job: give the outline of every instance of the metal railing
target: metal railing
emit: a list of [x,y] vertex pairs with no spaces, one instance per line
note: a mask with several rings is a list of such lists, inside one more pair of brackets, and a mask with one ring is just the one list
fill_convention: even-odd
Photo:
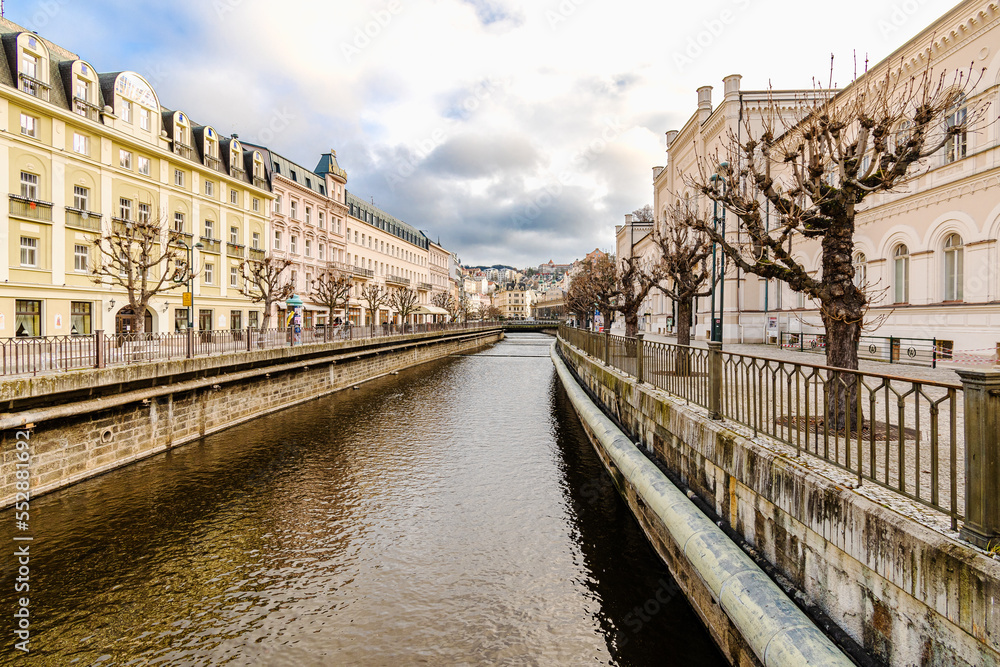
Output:
[[[943,358],[938,348],[937,339],[928,339],[893,337],[862,336],[858,345],[858,359],[915,365],[924,365],[936,368],[938,359]],[[779,339],[780,347],[805,352],[826,353],[825,334],[812,334],[781,332]]]
[[391,274],[385,275],[385,282],[404,286],[409,286],[411,281],[407,278]]
[[235,258],[244,258],[244,245],[241,244],[227,243],[227,256]]
[[9,214],[15,216],[33,220],[52,222],[52,203],[30,198],[19,196],[21,195],[9,194],[10,202]]
[[21,72],[18,74],[19,80],[19,89],[24,92],[43,100],[48,101],[49,99],[50,86],[46,83],[25,73]]
[[391,337],[409,334],[500,328],[498,324],[481,322],[443,323],[411,324],[404,327],[395,324],[319,326],[303,328],[297,341],[293,339],[292,330],[286,328],[185,331],[170,333],[109,333],[98,331],[92,334],[33,337],[0,338],[0,375],[36,375],[40,373],[135,363],[244,352],[292,345]]
[[65,225],[87,230],[101,232],[102,214],[69,207],[65,208]]
[[74,96],[73,99],[73,112],[94,121],[98,121],[99,119],[101,108],[97,105],[92,103],[87,100],[80,97]]
[[765,435],[794,448],[797,456],[808,453],[851,473],[859,484],[871,482],[950,516],[952,530],[964,516],[965,470],[964,389],[962,385],[909,379],[897,376],[834,368],[725,352],[720,347],[700,348],[602,334],[560,325],[559,337],[594,359],[706,409],[713,418],[726,418],[750,428],[755,436]]

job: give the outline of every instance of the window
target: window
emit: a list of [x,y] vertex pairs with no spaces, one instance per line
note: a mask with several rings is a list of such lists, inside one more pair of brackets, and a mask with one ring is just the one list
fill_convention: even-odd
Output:
[[305,208],[305,220],[306,224],[310,224],[311,222],[311,215],[312,211],[311,207],[307,206]]
[[252,232],[252,248],[259,249],[260,245],[260,232]]
[[83,211],[89,211],[89,189],[82,186],[74,186],[74,208]]
[[40,316],[41,308],[41,300],[27,300],[17,299],[15,302],[15,324],[16,336],[41,336],[41,320]]
[[214,184],[212,181],[206,180],[204,186],[204,194],[207,196],[214,196]]
[[71,302],[71,329],[70,333],[74,335],[88,335],[93,333],[92,324],[92,304],[89,302],[77,302]]
[[277,250],[282,250],[282,235],[281,231],[275,231],[274,234],[273,248]]
[[150,128],[150,113],[148,109],[140,107],[139,114],[140,128],[148,131]]
[[230,231],[230,243],[235,245],[239,243],[239,229],[235,226],[231,226]]
[[22,51],[21,68],[22,73],[34,79],[38,79],[38,65],[39,61],[38,57],[25,51]]
[[238,268],[234,266],[230,268],[230,286],[234,288],[238,286]]
[[231,189],[230,194],[230,202],[235,205],[238,204],[238,193],[235,189]]
[[297,288],[297,272],[296,270],[292,270],[290,274],[290,284],[291,284],[293,288]]
[[951,134],[946,145],[946,154],[945,158],[948,163],[963,159],[967,156],[967,131],[966,127],[967,119],[967,111],[964,96],[961,96],[952,107],[953,111],[949,117],[946,124],[949,131],[957,130],[957,134]]
[[257,198],[252,198],[252,209],[255,213],[260,211],[260,200]]
[[205,219],[204,224],[204,237],[210,239],[214,239],[214,221]]
[[318,247],[318,259],[322,261],[325,259],[325,248],[324,244],[320,243]]
[[908,303],[908,288],[909,256],[908,247],[904,244],[899,244],[894,251],[894,303]]
[[37,138],[37,125],[38,121],[35,117],[22,113],[20,115],[20,128],[21,134],[31,137]]
[[274,202],[274,213],[281,214],[282,212],[282,198],[280,194],[276,196]]
[[38,267],[38,239],[30,237],[20,237],[20,265],[27,267]]
[[89,155],[89,137],[78,133],[74,133],[73,146],[74,152],[85,155]]
[[138,206],[138,221],[145,223],[149,223],[151,219],[151,206],[147,203],[140,203]]
[[176,308],[174,312],[175,332],[180,332],[188,330],[188,308]]
[[[88,80],[77,77],[75,81],[75,89],[74,94],[75,98],[88,102],[91,102],[91,84]],[[86,108],[82,106],[77,106],[75,110],[78,114],[83,115],[87,114]]]
[[183,187],[185,183],[185,173],[179,169],[175,169],[174,174],[174,182],[175,186]]
[[854,258],[853,264],[854,272],[854,276],[853,281],[855,286],[860,290],[864,290],[867,280],[867,259],[865,253],[858,253]]
[[306,239],[305,242],[305,256],[307,257],[311,257],[312,243],[310,239]]
[[119,164],[121,168],[132,170],[132,153],[123,149],[120,149],[119,154]]
[[324,212],[321,211],[318,213],[319,227],[321,230],[325,229],[325,216]]
[[119,207],[119,218],[125,220],[132,220],[132,200],[125,198],[120,198]]
[[182,233],[185,231],[185,214],[182,212],[175,212],[174,216],[173,227],[174,231]]
[[213,311],[210,309],[199,309],[199,330],[204,331],[212,331],[212,317]]
[[259,327],[259,311],[248,311],[248,326],[255,329]]
[[297,219],[297,202],[294,200],[290,200],[290,216],[293,220]]
[[127,100],[122,100],[121,118],[123,121],[128,123],[132,123],[132,102]]
[[144,157],[140,156],[138,159],[138,172],[143,175],[150,175],[151,166],[151,162],[149,158]]
[[210,285],[214,283],[214,263],[204,263],[204,280],[205,284]]
[[21,172],[20,176],[21,196],[30,199],[38,199],[38,175],[27,172]]
[[308,290],[312,284],[312,274],[307,272],[305,278],[306,278],[305,285]]
[[238,330],[242,328],[242,311],[238,310],[230,310],[230,328],[233,330]]
[[297,254],[297,235],[290,235],[290,253]]
[[945,241],[944,248],[945,257],[944,274],[945,282],[944,301],[959,301],[963,299],[963,242],[961,236],[957,234],[950,234]]
[[74,244],[74,271],[84,273],[88,272],[89,256],[89,249],[87,245]]

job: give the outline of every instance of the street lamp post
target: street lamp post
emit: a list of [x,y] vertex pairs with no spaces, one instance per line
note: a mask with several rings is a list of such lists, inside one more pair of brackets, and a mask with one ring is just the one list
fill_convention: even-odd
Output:
[[[194,248],[203,248],[204,246],[200,241],[191,246],[184,241],[179,239],[175,242],[186,250],[187,256],[187,262],[185,270],[188,286],[187,298],[183,300],[186,307],[187,317],[187,331],[186,354],[187,358],[191,358],[193,353],[193,328],[194,324],[193,315],[194,304],[193,289],[193,252]],[[174,277],[175,282],[184,282],[184,276]]]
[[[725,257],[725,249],[719,261],[720,266],[719,275],[721,279],[719,289],[718,318],[716,318],[716,299],[715,295],[717,278],[716,277],[716,245],[713,241],[712,256],[712,279],[711,302],[712,306],[711,323],[711,341],[722,342],[722,325],[724,317]],[[713,199],[713,230],[718,231],[720,219],[718,211],[718,201]],[[717,172],[710,177],[713,183],[721,183],[722,191],[724,195],[727,187],[727,180]],[[725,239],[726,231],[726,214],[725,207],[722,208],[721,222],[722,238]],[[723,162],[718,166],[723,169],[729,166],[727,162]]]

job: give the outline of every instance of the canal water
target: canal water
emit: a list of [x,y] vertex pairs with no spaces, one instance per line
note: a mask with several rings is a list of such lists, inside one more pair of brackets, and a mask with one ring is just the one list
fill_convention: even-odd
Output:
[[[517,334],[480,353],[438,361],[245,424],[31,503],[31,653],[18,664],[309,665],[510,664],[547,665],[721,665],[726,664],[615,491],[592,450],[548,359],[551,337]],[[0,609],[15,609],[12,568],[6,567]],[[0,539],[11,545],[13,515],[0,513]],[[15,662],[11,631],[7,631],[1,663]]]

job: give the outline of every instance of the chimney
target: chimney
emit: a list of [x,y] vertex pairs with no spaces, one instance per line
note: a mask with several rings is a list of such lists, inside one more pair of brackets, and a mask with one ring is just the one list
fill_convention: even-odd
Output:
[[666,132],[666,148],[669,149],[676,138],[679,132],[679,131],[675,130],[671,130]]
[[625,221],[626,225],[631,225],[633,221],[633,215],[631,214],[626,214],[625,217]]
[[703,124],[711,114],[712,110],[712,86],[704,86],[697,89],[698,99],[698,103],[699,123]]
[[655,166],[652,168],[653,174],[653,180],[655,181],[665,168],[661,166]]
[[741,75],[737,74],[727,76],[723,79],[724,83],[724,97],[726,101],[732,101],[738,99],[740,89]]

